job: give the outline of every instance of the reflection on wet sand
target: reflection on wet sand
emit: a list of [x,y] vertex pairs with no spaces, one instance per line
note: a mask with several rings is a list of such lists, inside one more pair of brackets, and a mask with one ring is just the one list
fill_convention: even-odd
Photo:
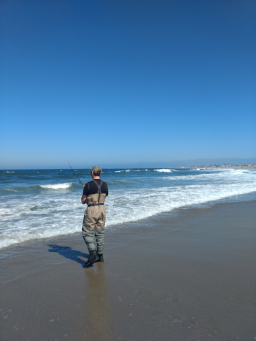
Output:
[[113,338],[113,334],[111,321],[111,317],[110,304],[108,298],[108,293],[105,275],[104,272],[104,265],[100,263],[96,263],[93,268],[87,268],[85,271],[88,281],[88,285],[86,288],[86,302],[85,300],[86,308],[86,315],[87,313],[86,323],[89,328],[91,336],[90,340],[95,341],[99,341]]

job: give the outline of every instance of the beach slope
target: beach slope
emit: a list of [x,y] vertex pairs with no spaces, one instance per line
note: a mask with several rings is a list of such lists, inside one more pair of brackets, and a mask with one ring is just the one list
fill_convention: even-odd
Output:
[[256,339],[255,312],[256,287],[255,282],[256,248],[255,201],[234,203],[218,204],[208,208],[181,209],[136,222],[117,226],[106,234],[105,264],[96,264],[91,268],[85,269],[83,265],[87,252],[81,236],[77,234],[14,246],[1,252],[0,319],[0,341],[7,341],[98,340],[171,340],[175,341],[232,340],[240,340],[247,341]]

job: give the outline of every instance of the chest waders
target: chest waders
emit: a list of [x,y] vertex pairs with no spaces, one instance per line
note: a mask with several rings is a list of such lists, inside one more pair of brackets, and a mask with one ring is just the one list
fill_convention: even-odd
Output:
[[[88,266],[92,265],[96,261],[103,261],[103,252],[105,229],[106,213],[104,204],[106,197],[106,193],[101,193],[101,188],[103,183],[102,179],[98,185],[98,181],[92,180],[98,187],[97,193],[88,195],[86,199],[87,207],[84,214],[82,233],[83,238],[87,246],[90,255],[85,265]],[[96,244],[94,240],[95,235]],[[89,182],[88,184],[88,190],[89,188]]]

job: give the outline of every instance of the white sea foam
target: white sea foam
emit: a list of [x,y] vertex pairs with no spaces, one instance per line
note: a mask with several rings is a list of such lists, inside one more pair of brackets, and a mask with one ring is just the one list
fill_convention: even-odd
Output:
[[66,189],[71,187],[72,186],[72,182],[70,183],[65,183],[55,184],[39,185],[39,187],[46,189]]
[[[228,169],[228,170],[217,172],[209,172],[201,174],[199,173],[193,175],[171,176],[167,178],[170,180],[184,180],[188,181],[201,180],[215,181],[219,180],[227,182],[231,182],[235,180],[243,182],[246,180],[249,181],[256,181],[256,171],[252,171],[248,172],[248,170],[239,170]],[[246,173],[246,177],[244,176]]]
[[126,173],[131,172],[147,172],[150,170],[146,169],[129,169],[127,170],[120,170],[114,171],[114,173],[118,173],[122,172]]
[[233,174],[244,174],[248,172],[247,170],[232,170],[233,172]]
[[130,172],[132,170],[127,169],[129,170],[122,170],[114,171],[115,173],[124,172]]
[[16,173],[13,171],[6,171],[6,173]]
[[154,171],[161,172],[171,173],[173,171],[170,169],[154,169]]

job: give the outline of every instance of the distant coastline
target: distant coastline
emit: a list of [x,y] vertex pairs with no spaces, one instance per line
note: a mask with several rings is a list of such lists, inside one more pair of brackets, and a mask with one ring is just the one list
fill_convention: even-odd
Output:
[[[256,164],[246,164],[232,165],[225,164],[221,165],[202,165],[188,167],[191,169],[198,168],[208,168],[229,169],[256,169]],[[183,168],[188,168],[186,167],[180,167]]]
[[161,168],[178,170],[183,169],[206,169],[249,169],[256,169],[256,164],[245,164],[233,165],[225,164],[219,165],[216,164],[212,165],[198,165],[188,166],[170,167],[147,167],[143,168],[135,167],[130,168],[134,170],[139,169],[144,169],[146,168],[151,170],[155,169],[159,169]]

